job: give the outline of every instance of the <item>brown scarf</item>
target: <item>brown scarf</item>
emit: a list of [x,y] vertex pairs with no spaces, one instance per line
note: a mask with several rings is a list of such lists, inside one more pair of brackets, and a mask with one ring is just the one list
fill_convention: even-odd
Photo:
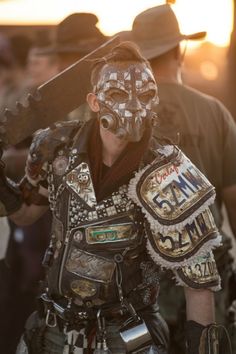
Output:
[[97,199],[99,201],[111,194],[115,190],[120,186],[129,182],[130,178],[134,175],[134,173],[138,168],[141,161],[147,149],[151,134],[151,129],[147,128],[143,137],[140,142],[134,143],[129,143],[125,149],[118,158],[105,175],[103,174],[102,145],[102,140],[101,142],[99,123],[97,119],[95,119],[89,141],[89,149],[88,149],[93,181]]

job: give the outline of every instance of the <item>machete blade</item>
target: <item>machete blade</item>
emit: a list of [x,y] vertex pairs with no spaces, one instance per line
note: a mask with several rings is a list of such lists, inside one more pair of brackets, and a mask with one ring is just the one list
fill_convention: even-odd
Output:
[[14,112],[10,110],[6,109],[4,113],[0,118],[0,140],[5,144],[15,145],[34,133],[36,130],[48,127],[53,123],[60,120],[65,119],[66,115],[85,102],[87,93],[91,90],[90,79],[92,59],[98,58],[103,56],[107,53],[114,47],[120,43],[120,39],[117,35],[78,61],[67,68],[39,87],[34,95],[29,94],[25,106],[18,102],[16,104],[16,108]]

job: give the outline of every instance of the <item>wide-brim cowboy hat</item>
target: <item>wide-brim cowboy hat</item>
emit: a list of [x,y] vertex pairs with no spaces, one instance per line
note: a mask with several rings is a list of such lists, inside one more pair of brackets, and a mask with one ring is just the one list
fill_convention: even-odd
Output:
[[76,54],[85,55],[87,54],[99,46],[107,40],[106,36],[102,34],[96,26],[98,20],[97,16],[91,13],[73,13],[60,22],[56,28],[55,34],[55,38],[52,44],[49,46],[42,48],[38,51],[38,54]]
[[167,52],[179,44],[183,40],[197,40],[202,39],[206,36],[206,32],[199,32],[187,35],[182,33],[181,34],[176,16],[170,5],[166,4],[147,9],[136,16],[133,22],[132,31],[125,31],[120,33],[121,38],[124,40],[132,40],[138,45],[143,55],[149,60],[159,56]]

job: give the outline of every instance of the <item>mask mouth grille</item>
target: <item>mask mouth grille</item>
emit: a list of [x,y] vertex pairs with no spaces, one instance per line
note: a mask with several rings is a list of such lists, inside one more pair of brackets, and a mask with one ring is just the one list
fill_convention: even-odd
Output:
[[100,126],[105,130],[111,132],[121,139],[126,139],[131,142],[137,142],[141,140],[143,135],[146,128],[155,126],[156,122],[156,113],[151,111],[147,111],[147,116],[143,117],[139,115],[137,116],[134,114],[130,117],[121,118],[117,112],[112,110],[106,103],[100,101],[101,108],[100,112],[99,117]]

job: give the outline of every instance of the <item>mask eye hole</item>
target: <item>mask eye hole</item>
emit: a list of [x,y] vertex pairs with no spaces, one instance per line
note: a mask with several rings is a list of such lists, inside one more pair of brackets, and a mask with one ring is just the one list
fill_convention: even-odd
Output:
[[153,100],[156,94],[157,93],[153,90],[149,90],[149,91],[143,93],[139,95],[139,99],[141,103],[147,105],[149,103],[150,103],[151,100]]
[[127,95],[129,94],[124,91],[119,89],[110,89],[107,93],[108,97],[112,99],[113,101],[118,103],[122,103],[127,101],[129,96]]

